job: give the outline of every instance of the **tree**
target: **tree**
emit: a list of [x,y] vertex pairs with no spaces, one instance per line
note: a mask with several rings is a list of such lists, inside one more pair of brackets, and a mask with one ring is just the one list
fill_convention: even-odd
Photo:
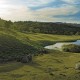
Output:
[[10,28],[10,27],[12,24],[12,22],[10,21],[5,21],[5,28]]

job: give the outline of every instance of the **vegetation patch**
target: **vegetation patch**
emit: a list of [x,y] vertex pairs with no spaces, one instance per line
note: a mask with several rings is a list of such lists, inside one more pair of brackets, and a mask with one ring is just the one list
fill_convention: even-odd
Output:
[[71,44],[67,44],[69,45],[64,45],[62,46],[62,50],[66,52],[73,52],[80,53],[80,46],[79,45]]

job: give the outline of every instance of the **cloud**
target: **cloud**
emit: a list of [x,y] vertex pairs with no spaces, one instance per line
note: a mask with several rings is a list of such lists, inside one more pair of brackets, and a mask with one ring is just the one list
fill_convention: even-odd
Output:
[[[78,20],[79,21],[75,20],[78,18],[77,17],[79,17],[80,17],[79,12],[80,14],[80,8],[79,10],[80,6],[75,4],[74,5],[75,1],[77,4],[78,0],[59,0],[58,1],[54,0],[0,0],[0,17],[4,19],[15,21],[25,20],[44,21],[51,21],[49,22],[53,21],[51,22],[55,21],[58,22],[59,20],[59,22],[63,21],[67,22],[71,21],[70,22],[80,22],[79,18]],[[35,10],[33,9],[34,7],[38,9]],[[69,16],[67,19],[66,17],[69,15]],[[78,12],[78,16],[77,15],[76,17],[76,15]],[[75,19],[73,18],[74,16],[75,15]],[[61,1],[62,1],[64,2],[62,3]],[[54,4],[56,3],[57,5]],[[57,6],[58,5],[60,6]],[[44,6],[46,7],[43,7]],[[60,16],[62,17],[59,17]]]
[[[4,15],[2,15],[2,17],[3,19],[12,20],[12,21],[20,21],[23,20],[24,21],[24,20],[32,20],[33,19],[33,14],[32,11],[31,12],[30,9],[24,6],[15,6],[15,7],[14,6],[11,6],[10,8],[6,8],[6,11],[5,11],[6,13],[4,13]],[[8,13],[6,14],[6,13]],[[0,15],[1,15],[1,14]]]
[[[41,6],[49,3],[53,1],[56,1],[54,0],[26,0],[25,3],[26,4],[28,4],[26,5],[32,7],[30,6],[34,7],[37,6]],[[23,0],[23,1],[24,1],[25,0]]]
[[36,13],[37,15],[41,15],[40,14],[44,16],[48,16],[51,15],[49,16],[61,15],[65,15],[74,14],[78,12],[78,9],[76,7],[67,5],[64,5],[64,7],[52,8],[45,8],[37,10]]
[[61,0],[63,1],[70,4],[75,4],[80,3],[80,0]]
[[[79,19],[78,20],[76,20],[76,15],[75,14],[77,14],[79,12],[79,8],[76,7],[74,6],[71,6],[71,5],[65,5],[61,7],[57,7],[57,8],[50,8],[50,7],[49,8],[43,8],[43,9],[40,9],[35,12],[34,15],[36,16],[36,20],[39,20],[39,21],[49,21],[49,22],[77,22],[77,23],[80,23],[80,20]],[[75,19],[74,16],[71,16],[71,15],[75,15]],[[57,17],[57,16],[62,16],[62,17]],[[69,16],[68,18],[66,16]],[[69,15],[70,15],[70,16]],[[63,16],[64,16],[64,17]],[[78,16],[77,17],[78,17]]]
[[[27,5],[29,7],[41,6],[49,3],[54,1],[56,0],[3,0],[3,2],[6,2],[8,4],[15,4],[19,5],[20,4]],[[1,1],[2,3],[2,0]]]
[[69,3],[73,3],[77,0],[61,0]]

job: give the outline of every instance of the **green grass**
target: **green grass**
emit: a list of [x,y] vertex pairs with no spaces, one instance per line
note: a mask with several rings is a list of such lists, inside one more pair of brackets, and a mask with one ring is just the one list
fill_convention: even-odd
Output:
[[[28,64],[24,64],[17,62],[9,62],[4,64],[0,64],[0,80],[80,80],[80,72],[79,70],[75,70],[75,64],[80,61],[80,54],[62,52],[58,51],[50,51],[50,53],[48,54],[40,55],[36,56],[33,58],[33,62]],[[11,55],[15,55],[17,54],[16,49],[17,47],[20,48],[19,52],[17,53],[21,53],[19,55],[24,53],[24,50],[27,54],[27,52],[30,53],[32,52],[33,53],[35,49],[36,48],[45,46],[47,42],[47,45],[50,44],[54,43],[54,41],[62,41],[75,40],[80,39],[80,36],[74,36],[76,35],[71,36],[63,35],[59,35],[43,34],[38,33],[34,34],[26,34],[22,33],[12,30],[1,30],[0,33],[0,46],[2,46],[5,50],[6,46],[8,49],[4,52],[8,52],[5,55],[9,52],[6,51],[10,51],[10,55],[11,53]],[[13,50],[12,52],[10,50],[12,46]],[[1,53],[0,53],[0,54],[4,55]],[[25,47],[26,45],[26,49]]]
[[21,40],[23,41],[21,42],[28,42],[26,40],[28,39],[34,41],[46,40],[47,41],[67,41],[65,40],[69,41],[67,40],[73,40],[80,39],[80,36],[79,35],[75,36],[77,35],[70,35],[72,36],[66,35],[55,35],[49,34],[35,33],[29,33],[27,34],[19,32],[12,30],[8,29],[10,30],[6,30],[4,29],[0,31],[0,34],[4,34],[13,36],[18,39]]
[[28,37],[30,40],[37,41],[42,40],[55,41],[60,41],[73,40],[80,39],[80,36],[72,35],[74,36],[64,35],[57,35],[45,34],[38,33],[32,34],[28,34],[20,33],[19,35],[24,37]]
[[65,53],[57,51],[52,51],[51,53],[37,56],[35,56],[32,63],[26,64],[19,63],[15,62],[5,63],[7,64],[1,64],[0,67],[0,79],[3,80],[79,80],[80,78],[80,71],[76,70],[75,69],[75,64],[80,61],[80,54],[69,53]]

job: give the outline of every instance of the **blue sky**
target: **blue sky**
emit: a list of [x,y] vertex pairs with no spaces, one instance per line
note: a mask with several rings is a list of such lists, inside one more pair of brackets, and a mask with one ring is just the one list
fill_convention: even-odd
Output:
[[28,22],[28,20],[35,21],[40,21],[55,22],[63,22],[80,23],[80,0],[0,0],[0,17],[7,20],[18,21],[22,20],[23,21],[27,20]]

